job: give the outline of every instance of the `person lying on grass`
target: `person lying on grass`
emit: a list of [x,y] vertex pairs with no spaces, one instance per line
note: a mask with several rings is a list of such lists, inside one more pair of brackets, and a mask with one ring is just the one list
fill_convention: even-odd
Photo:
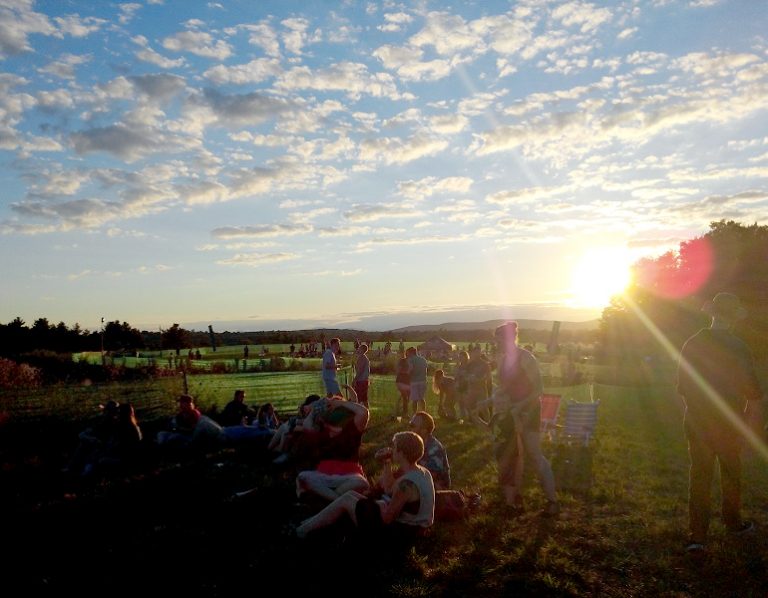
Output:
[[[305,538],[312,532],[332,525],[347,515],[360,531],[367,535],[378,534],[386,528],[409,535],[433,525],[435,492],[431,474],[417,463],[424,453],[424,444],[420,436],[414,432],[407,431],[394,434],[391,448],[380,449],[375,456],[384,463],[381,484],[387,493],[376,501],[356,491],[348,491],[315,515],[303,521],[296,530],[297,537]],[[396,479],[392,468],[393,464],[404,473]]]

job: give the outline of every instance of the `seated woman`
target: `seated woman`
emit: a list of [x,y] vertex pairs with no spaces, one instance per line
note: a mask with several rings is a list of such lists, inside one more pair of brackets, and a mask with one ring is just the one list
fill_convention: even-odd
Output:
[[134,408],[131,403],[124,403],[119,405],[116,426],[113,436],[107,441],[103,451],[98,460],[97,464],[100,468],[105,467],[124,467],[134,465],[138,463],[142,454],[141,444],[143,436],[136,417]]
[[455,410],[455,406],[458,396],[455,378],[446,375],[442,369],[435,370],[433,378],[433,392],[438,395],[438,415],[452,420],[456,418]]
[[275,431],[280,426],[280,422],[275,411],[273,404],[268,402],[259,407],[256,417],[256,421],[254,423],[260,427]]
[[315,469],[302,471],[298,475],[296,481],[297,496],[301,498],[306,493],[332,501],[351,489],[360,492],[368,490],[369,484],[359,460],[360,445],[369,420],[369,412],[364,404],[357,402],[354,389],[348,385],[343,385],[352,395],[349,401],[341,399],[322,399],[328,403],[325,410],[314,419],[322,427],[316,439],[316,450],[319,460]]
[[191,445],[194,433],[198,423],[202,416],[201,412],[196,408],[192,396],[184,394],[177,399],[178,403],[178,410],[175,416],[171,418],[170,425],[171,430],[158,432],[157,441],[159,445],[179,447],[186,447]]
[[[423,454],[424,445],[420,435],[407,431],[394,434],[391,449],[383,449],[377,452],[377,458],[383,460],[384,466],[381,483],[387,493],[381,499],[375,500],[355,491],[348,491],[315,515],[303,521],[296,531],[298,538],[304,538],[311,532],[334,524],[345,515],[349,516],[355,525],[366,534],[378,533],[388,528],[411,532],[419,531],[432,525],[434,518],[434,508],[435,492],[431,474],[417,463]],[[392,467],[393,462],[404,473],[395,479]]]
[[119,413],[119,403],[113,400],[109,400],[101,407],[102,411],[100,418],[91,426],[83,430],[78,436],[78,445],[72,456],[68,465],[64,468],[63,473],[72,473],[85,476],[91,474],[99,459],[103,454],[105,448],[115,435],[118,429]]

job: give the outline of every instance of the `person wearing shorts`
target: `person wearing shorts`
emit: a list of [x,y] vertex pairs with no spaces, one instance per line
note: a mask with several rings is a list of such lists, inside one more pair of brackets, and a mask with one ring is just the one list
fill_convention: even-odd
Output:
[[410,387],[410,401],[413,414],[419,411],[426,411],[426,398],[427,384],[428,362],[423,356],[419,355],[416,347],[410,347],[406,352],[409,367]]

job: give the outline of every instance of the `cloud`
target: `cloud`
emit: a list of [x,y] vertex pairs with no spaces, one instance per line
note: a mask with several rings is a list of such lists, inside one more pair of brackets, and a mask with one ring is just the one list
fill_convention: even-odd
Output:
[[422,61],[423,52],[419,48],[411,47],[401,47],[386,45],[378,48],[373,52],[374,57],[380,60],[383,66],[388,69],[395,70],[400,78],[410,81],[436,81],[449,75],[456,62],[442,59],[437,59]]
[[172,134],[154,128],[144,127],[134,127],[119,123],[111,126],[94,128],[71,134],[70,141],[74,150],[81,155],[92,153],[104,152],[109,153],[127,162],[133,162],[149,155],[167,152],[179,152],[188,150],[199,146],[199,142],[193,139]]
[[275,59],[259,58],[245,64],[230,66],[218,65],[204,72],[202,75],[216,85],[235,84],[245,84],[261,82],[271,77],[279,75],[281,71],[280,62]]
[[509,205],[531,204],[551,196],[556,190],[544,187],[532,187],[523,189],[499,191],[485,196],[485,201],[492,204]]
[[170,74],[149,74],[145,75],[129,77],[129,79],[138,90],[149,99],[156,101],[168,101],[185,87],[185,80],[181,77]]
[[220,265],[235,266],[257,267],[263,265],[299,259],[300,255],[293,253],[242,253],[227,259],[217,260],[216,263]]
[[359,146],[359,157],[361,161],[382,162],[386,164],[401,164],[417,160],[423,157],[438,154],[449,146],[448,140],[433,137],[424,133],[418,133],[412,137],[407,139],[381,137],[374,139],[364,139]]
[[163,47],[168,50],[178,52],[187,52],[202,57],[220,60],[224,60],[230,57],[232,53],[232,48],[227,42],[220,40],[214,41],[213,37],[207,32],[195,31],[184,31],[165,38],[162,42]]
[[4,2],[0,7],[0,57],[14,56],[26,52],[31,52],[33,48],[29,45],[28,36],[34,34],[53,36],[58,34],[58,31],[45,14],[35,12],[32,8],[34,4],[33,0],[17,0],[12,3]]
[[366,235],[372,230],[366,226],[352,225],[354,226],[342,226],[320,227],[317,228],[318,237],[340,237]]
[[307,31],[309,24],[307,20],[303,18],[290,18],[282,21],[281,24],[287,29],[282,34],[282,38],[283,44],[286,50],[294,54],[301,55],[304,44],[307,42]]
[[40,72],[49,75],[55,75],[64,79],[75,79],[75,68],[81,64],[85,64],[91,61],[92,57],[88,55],[75,56],[74,54],[64,54],[60,59],[49,63],[40,69]]
[[344,218],[352,222],[369,222],[379,220],[385,218],[410,218],[417,217],[421,214],[410,208],[397,205],[379,205],[361,204],[353,207],[342,214]]
[[272,97],[255,92],[243,94],[226,94],[211,88],[207,88],[201,93],[195,93],[189,96],[184,107],[184,115],[185,129],[191,132],[198,128],[201,129],[210,124],[217,124],[224,127],[235,129],[245,126],[260,124],[292,108],[292,104],[285,99]]
[[429,12],[426,17],[425,27],[409,39],[409,44],[417,47],[432,46],[440,56],[454,55],[461,50],[482,48],[482,39],[467,23],[462,17],[444,12]]
[[469,239],[470,237],[466,235],[433,235],[421,237],[403,238],[376,238],[356,244],[356,250],[369,250],[377,247],[392,246],[406,246],[427,244],[440,243],[458,243]]
[[295,67],[282,74],[275,83],[275,88],[286,91],[295,91],[309,89],[320,91],[335,91],[342,92],[352,99],[357,99],[363,94],[375,97],[387,97],[394,100],[402,97],[398,91],[393,77],[386,73],[369,73],[367,65],[345,61],[333,65],[326,69],[320,69],[313,71],[307,66]]
[[329,270],[314,272],[310,272],[307,274],[311,276],[322,277],[330,276],[339,277],[345,277],[358,276],[363,272],[363,268],[359,268],[350,271],[340,270]]
[[435,194],[448,193],[467,193],[474,182],[470,177],[447,177],[443,178],[431,177],[426,177],[419,180],[402,181],[397,184],[399,194],[410,199],[418,201]]
[[182,58],[174,60],[163,56],[150,48],[146,48],[136,52],[136,56],[138,59],[143,61],[165,69],[179,68],[185,65],[186,61]]
[[212,236],[219,239],[272,237],[277,236],[290,236],[309,233],[313,231],[313,226],[303,223],[297,223],[295,224],[268,224],[249,226],[241,226],[223,227],[215,229],[210,232]]
[[564,26],[569,27],[578,27],[582,33],[589,33],[595,30],[612,19],[612,15],[609,9],[605,8],[596,8],[592,3],[577,1],[571,1],[557,7],[552,11],[552,17],[557,20],[561,21]]
[[92,33],[99,31],[107,22],[106,20],[94,17],[89,17],[83,18],[75,14],[62,17],[55,17],[54,20],[62,33],[76,38],[86,37]]
[[251,24],[242,26],[249,32],[249,43],[262,48],[267,55],[276,58],[280,56],[280,48],[277,34],[268,22],[267,23]]

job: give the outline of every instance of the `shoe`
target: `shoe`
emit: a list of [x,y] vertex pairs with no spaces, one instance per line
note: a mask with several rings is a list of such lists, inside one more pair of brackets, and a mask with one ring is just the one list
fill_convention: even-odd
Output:
[[555,501],[548,501],[542,512],[542,516],[547,517],[555,517],[560,514],[560,510],[559,503]]
[[288,453],[283,453],[273,460],[272,463],[275,465],[281,465],[286,464],[289,460],[290,457]]
[[705,546],[703,543],[693,542],[686,546],[685,552],[689,554],[702,554],[705,550]]
[[745,520],[738,526],[735,528],[727,530],[731,536],[740,536],[748,534],[755,530],[755,525],[753,521]]

